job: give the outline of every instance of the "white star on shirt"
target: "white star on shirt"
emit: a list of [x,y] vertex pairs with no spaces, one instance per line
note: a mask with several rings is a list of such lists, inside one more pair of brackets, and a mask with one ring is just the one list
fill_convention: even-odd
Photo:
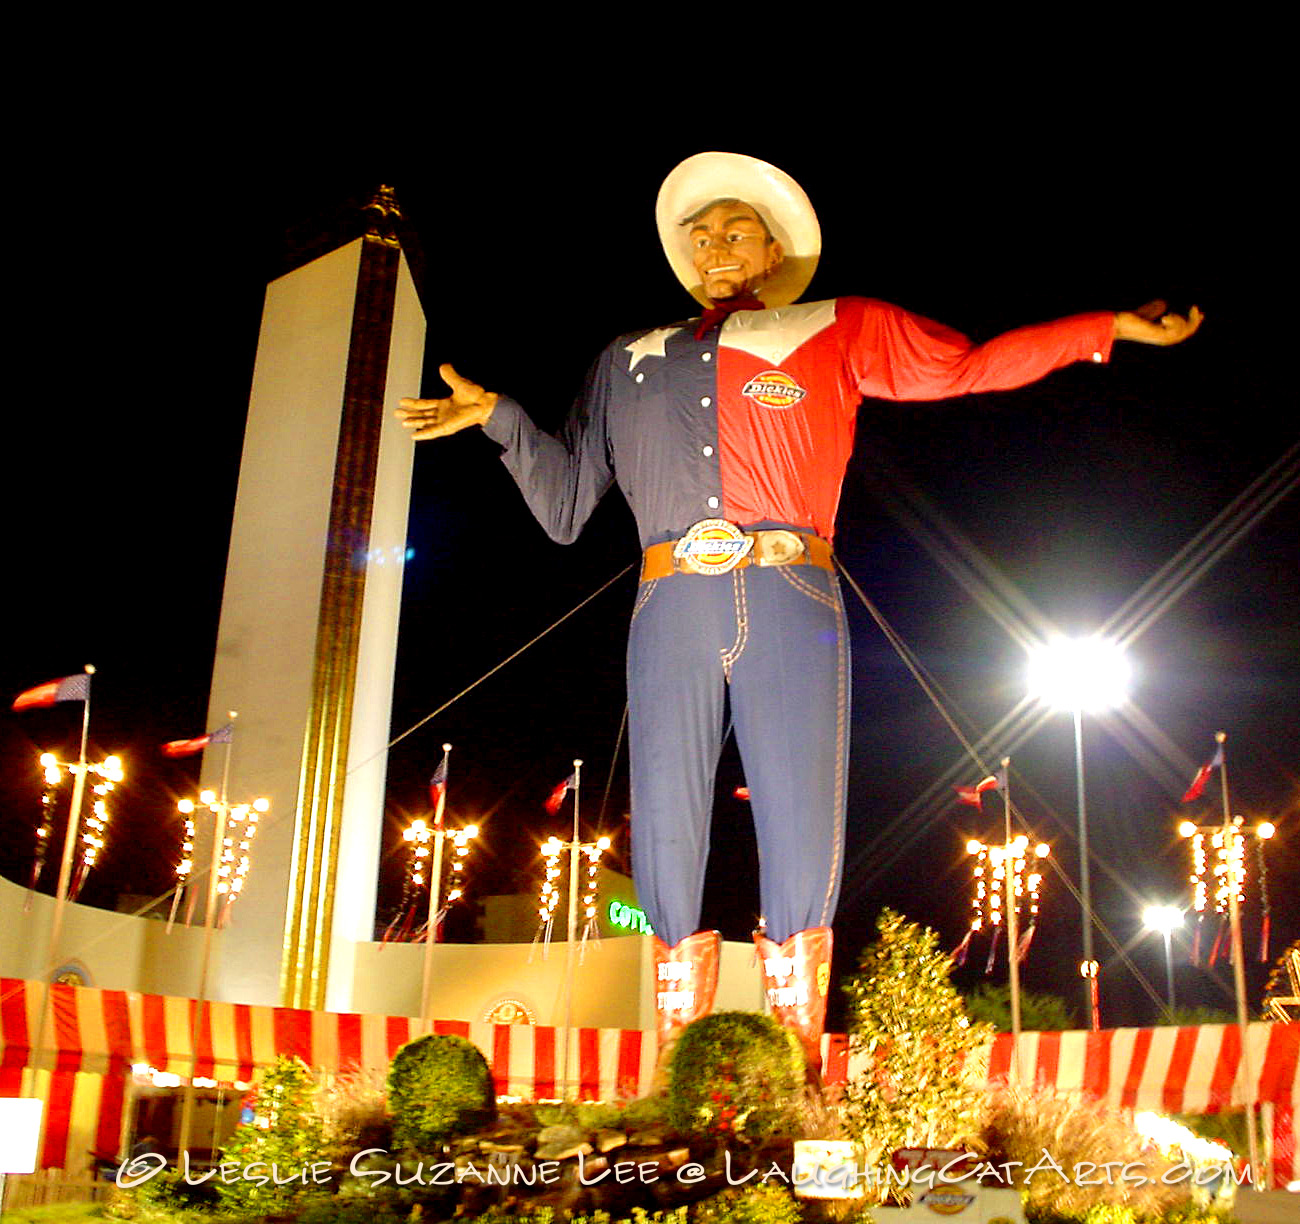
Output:
[[643,357],[652,356],[665,357],[665,342],[669,337],[682,329],[678,327],[662,327],[650,332],[626,346],[625,350],[632,354],[628,369],[632,372]]

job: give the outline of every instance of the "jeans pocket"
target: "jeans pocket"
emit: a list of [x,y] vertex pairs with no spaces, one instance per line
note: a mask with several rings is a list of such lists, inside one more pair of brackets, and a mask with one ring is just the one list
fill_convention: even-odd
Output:
[[[838,614],[841,606],[836,592],[824,588],[829,587],[834,583],[834,575],[815,567],[786,565],[773,567],[780,576],[797,591]],[[820,575],[825,575],[825,579],[819,581]]]

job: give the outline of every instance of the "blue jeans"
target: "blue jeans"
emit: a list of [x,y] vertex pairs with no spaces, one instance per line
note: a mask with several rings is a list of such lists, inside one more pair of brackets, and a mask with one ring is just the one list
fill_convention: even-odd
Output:
[[803,929],[830,924],[835,911],[843,869],[849,703],[848,636],[837,578],[831,572],[809,565],[740,568],[718,577],[677,573],[641,584],[633,612],[628,651],[633,867],[639,899],[659,937],[670,946],[696,931],[699,923],[717,764],[722,744],[725,688],[729,684],[735,729],[750,792],[759,852],[761,900],[769,938],[778,942]]

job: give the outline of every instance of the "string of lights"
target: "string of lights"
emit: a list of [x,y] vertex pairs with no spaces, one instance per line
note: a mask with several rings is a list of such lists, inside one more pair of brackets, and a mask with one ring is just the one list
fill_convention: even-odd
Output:
[[397,914],[386,932],[386,939],[407,940],[411,935],[415,920],[428,893],[436,858],[432,844],[435,838],[444,838],[444,847],[451,849],[450,862],[442,866],[447,878],[440,882],[439,895],[442,904],[433,919],[434,928],[444,919],[447,908],[463,896],[465,885],[465,861],[470,851],[470,843],[478,834],[477,825],[470,825],[456,829],[439,829],[423,818],[415,818],[403,832],[403,839],[408,845],[408,861],[403,883],[403,893]]
[[[87,762],[84,768],[87,775],[94,775],[97,780],[92,786],[93,800],[90,813],[75,832],[81,851],[75,866],[68,893],[68,899],[76,900],[89,872],[96,864],[106,845],[109,819],[107,796],[125,776],[121,759],[111,755],[101,762]],[[38,761],[43,772],[42,817],[36,832],[36,844],[30,887],[35,888],[43,867],[51,836],[58,788],[67,776],[76,776],[82,768],[80,764],[60,762],[52,753],[42,753]]]
[[[1183,821],[1178,828],[1179,835],[1190,841],[1192,869],[1188,879],[1192,887],[1192,908],[1199,916],[1209,912],[1226,916],[1234,896],[1238,904],[1244,903],[1247,871],[1245,849],[1247,833],[1251,834],[1261,843],[1271,838],[1276,830],[1272,823],[1265,821],[1247,830],[1242,816],[1235,816],[1230,824],[1199,826],[1190,821]],[[1262,868],[1262,851],[1258,857]],[[1264,882],[1261,874],[1261,888]]]
[[184,833],[179,861],[176,868],[178,887],[173,906],[174,915],[182,893],[193,879],[196,836],[196,814],[201,807],[211,811],[214,822],[214,843],[212,866],[215,876],[216,913],[211,917],[217,926],[225,925],[230,909],[242,892],[251,866],[251,850],[261,816],[269,810],[270,804],[266,798],[259,798],[251,802],[232,805],[222,801],[212,789],[200,792],[198,804],[190,799],[179,800],[177,808],[184,818]]
[[596,932],[598,925],[598,881],[601,857],[612,845],[611,839],[605,835],[592,842],[565,842],[552,835],[539,849],[544,861],[543,875],[538,904],[539,925],[534,941],[549,944],[552,935],[554,915],[561,893],[559,882],[561,876],[560,859],[566,851],[579,854],[587,860],[580,901],[584,926],[580,935],[583,943]]

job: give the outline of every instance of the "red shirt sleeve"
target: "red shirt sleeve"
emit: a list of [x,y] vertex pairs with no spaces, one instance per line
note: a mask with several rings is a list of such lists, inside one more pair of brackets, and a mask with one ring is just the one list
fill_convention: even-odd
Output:
[[1015,329],[977,346],[957,331],[889,304],[871,299],[841,299],[841,304],[858,317],[850,324],[850,367],[859,391],[865,395],[894,400],[933,400],[974,392],[1008,389],[1026,385],[1063,366],[1080,360],[1107,361],[1110,355],[1114,313],[1095,312]]

